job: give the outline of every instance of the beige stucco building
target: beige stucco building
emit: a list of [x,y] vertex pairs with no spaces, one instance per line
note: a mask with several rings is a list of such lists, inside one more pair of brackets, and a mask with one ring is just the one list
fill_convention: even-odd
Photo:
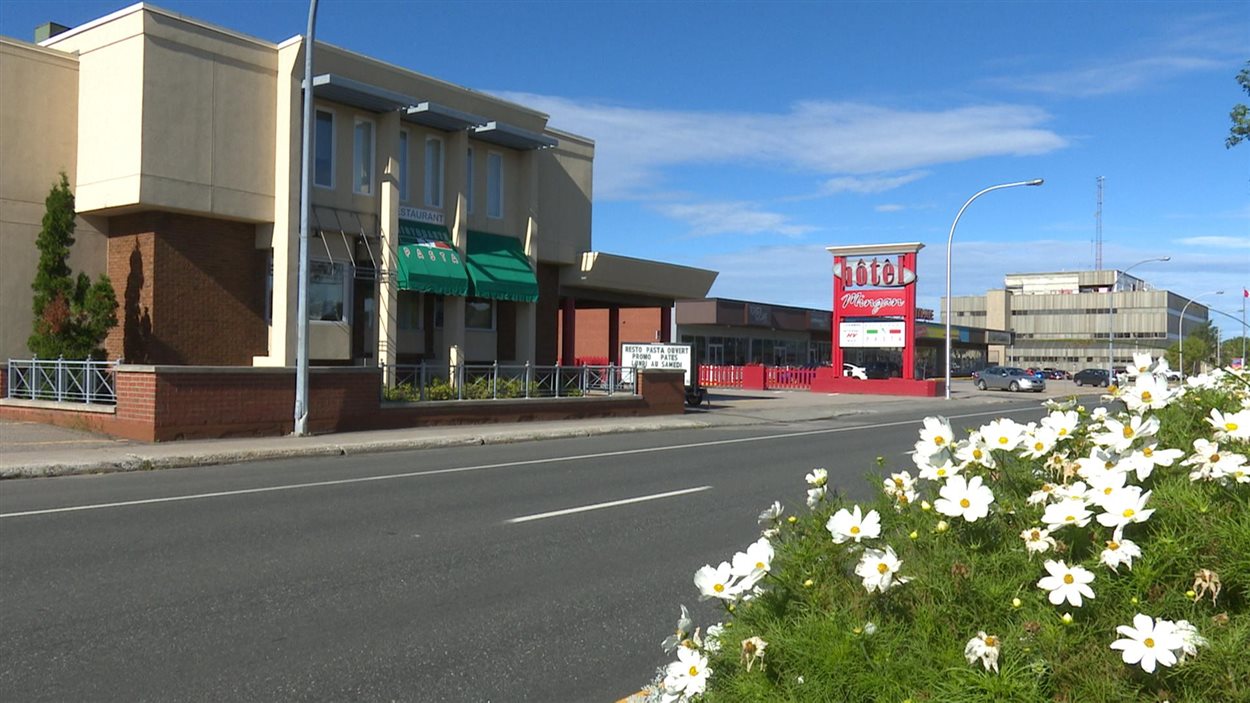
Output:
[[[215,365],[291,365],[295,362],[304,39],[298,36],[276,44],[141,3],[34,43],[0,38],[0,254],[0,355],[22,359],[31,325],[30,294],[43,201],[61,170],[67,173],[77,200],[78,238],[71,263],[76,271],[109,274],[120,302],[119,325],[106,343],[109,355],[135,362]],[[672,305],[673,299],[705,296],[715,272],[595,252],[591,244],[594,142],[556,129],[541,112],[320,42],[315,48],[308,345],[314,363],[390,365],[421,360],[556,363],[557,325],[580,308]]]
[[[1133,352],[1148,351],[1156,355],[1208,320],[1208,308],[1170,291],[1155,289],[1143,280],[1119,271],[1105,269],[1089,271],[1006,274],[1003,289],[989,291],[983,296],[956,296],[951,299],[952,323],[1012,331],[1013,344],[989,346],[989,363],[1023,367],[1051,367],[1073,372],[1089,367],[1106,368],[1113,354],[1116,367],[1131,364]],[[1114,340],[1109,339],[1114,327]]]

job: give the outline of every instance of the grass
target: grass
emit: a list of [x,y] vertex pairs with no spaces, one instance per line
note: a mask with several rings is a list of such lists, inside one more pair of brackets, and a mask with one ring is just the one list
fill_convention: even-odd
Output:
[[[1115,573],[1098,561],[1112,530],[1093,521],[1083,528],[1069,526],[1053,531],[1057,549],[1042,555],[1028,555],[1019,532],[1040,525],[1041,506],[1030,505],[1026,498],[1044,482],[1062,481],[1044,467],[1044,459],[1025,459],[996,449],[997,470],[969,465],[963,474],[983,476],[996,495],[988,516],[973,522],[938,514],[920,501],[934,501],[939,485],[921,480],[915,501],[899,509],[885,493],[861,508],[879,512],[883,531],[869,546],[894,549],[910,582],[881,593],[868,593],[854,571],[863,551],[852,544],[834,544],[825,524],[833,513],[853,504],[832,493],[814,509],[787,510],[795,518],[777,520],[770,541],[776,553],[756,596],[727,605],[719,651],[705,651],[711,673],[705,692],[692,698],[709,703],[803,701],[1066,701],[1070,702],[1131,701],[1250,702],[1250,484],[1190,480],[1187,466],[1158,467],[1141,485],[1156,512],[1146,522],[1127,526],[1123,535],[1140,545],[1143,555]],[[1110,645],[1137,613],[1193,623],[1209,643],[1185,662],[1150,673],[1124,663]],[[1160,420],[1159,445],[1191,452],[1194,438],[1211,438],[1212,428],[1204,420],[1212,407],[1231,412],[1242,407],[1247,392],[1242,380],[1228,377],[1220,388],[1190,392],[1164,408],[1150,412]],[[1093,571],[1095,598],[1078,607],[1052,605],[1037,584],[1046,559],[1059,559]],[[964,646],[981,630],[1002,640],[998,673],[965,660]],[[1094,436],[1090,416],[1082,409],[1078,432],[1056,448],[1071,457],[1088,455]],[[747,671],[740,658],[739,642],[754,635],[768,642],[763,666]],[[1216,572],[1223,585],[1217,598],[1193,593],[1196,571]],[[1248,444],[1223,442],[1223,450],[1247,454]],[[883,467],[889,473],[915,467]]]

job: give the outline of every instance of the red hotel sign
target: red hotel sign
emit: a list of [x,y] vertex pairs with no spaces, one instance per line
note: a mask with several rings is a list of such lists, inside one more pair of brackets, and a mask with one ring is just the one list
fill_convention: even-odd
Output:
[[862,257],[856,258],[836,258],[834,266],[834,274],[845,288],[864,287],[899,287],[906,286],[914,282],[916,278],[914,267],[905,266],[904,255],[895,257],[873,258]]
[[906,297],[900,292],[888,290],[867,290],[865,291],[851,291],[842,293],[838,306],[842,316],[847,317],[902,317],[906,315]]

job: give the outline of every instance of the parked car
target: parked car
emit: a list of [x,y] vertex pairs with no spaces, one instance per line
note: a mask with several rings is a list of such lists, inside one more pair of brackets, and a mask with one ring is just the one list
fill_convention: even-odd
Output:
[[1042,369],[1047,379],[1058,380],[1064,380],[1069,378],[1070,374],[1062,370],[1048,367]]
[[1077,386],[1083,386],[1087,385],[1104,387],[1108,386],[1108,373],[1106,369],[1087,368],[1074,374],[1073,380]]
[[862,380],[867,380],[868,377],[865,368],[851,363],[843,363],[843,377],[850,377]]
[[868,379],[883,379],[901,377],[901,366],[897,363],[886,361],[874,361],[868,363],[865,368],[865,372]]
[[1020,368],[995,366],[986,368],[974,375],[977,388],[981,390],[996,389],[1008,390],[1013,392],[1022,391],[1042,392],[1045,387],[1045,381],[1034,374]]

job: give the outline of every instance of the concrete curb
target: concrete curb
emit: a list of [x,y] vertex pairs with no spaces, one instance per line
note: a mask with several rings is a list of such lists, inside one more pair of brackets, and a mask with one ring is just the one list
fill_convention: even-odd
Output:
[[243,448],[232,450],[216,450],[199,453],[128,452],[117,458],[74,461],[55,461],[0,468],[0,479],[35,478],[129,472],[206,466],[303,457],[364,455],[378,453],[455,447],[506,444],[547,439],[576,438],[600,435],[684,429],[700,429],[711,427],[712,423],[681,418],[668,421],[653,421],[621,425],[598,425],[590,427],[552,428],[540,430],[513,429],[455,437],[425,437],[357,442],[325,442],[283,447]]

